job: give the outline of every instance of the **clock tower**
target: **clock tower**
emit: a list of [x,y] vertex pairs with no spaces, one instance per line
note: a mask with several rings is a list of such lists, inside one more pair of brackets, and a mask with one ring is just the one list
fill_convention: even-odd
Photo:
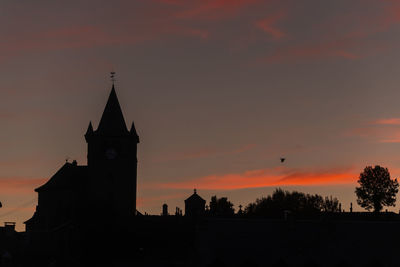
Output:
[[129,131],[128,131],[113,83],[113,85],[106,105],[97,129],[94,130],[91,121],[85,136],[88,147],[88,151],[87,155],[89,175],[88,184],[88,207],[93,215],[111,219],[133,216],[136,212],[137,170],[137,146],[139,139],[133,122]]

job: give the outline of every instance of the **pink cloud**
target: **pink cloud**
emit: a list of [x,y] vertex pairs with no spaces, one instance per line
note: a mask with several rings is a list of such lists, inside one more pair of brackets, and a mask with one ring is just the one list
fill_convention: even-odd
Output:
[[353,40],[341,40],[339,41],[335,41],[323,43],[315,44],[310,44],[289,46],[281,48],[276,49],[271,55],[263,59],[262,61],[271,62],[283,62],[297,60],[302,60],[306,59],[309,60],[325,58],[342,58],[350,60],[360,59],[362,55],[358,55],[353,52],[348,50],[353,49],[357,46],[357,42]]
[[196,37],[203,39],[207,39],[209,36],[209,31],[204,29],[182,26],[175,24],[177,25],[165,25],[164,30],[165,33],[179,35],[187,36]]
[[380,17],[379,22],[381,23],[377,24],[380,26],[381,30],[388,30],[392,25],[400,23],[400,2],[397,0],[381,0],[381,2],[391,3],[389,5],[385,6],[384,10],[384,14]]
[[361,127],[354,128],[348,131],[345,135],[359,137],[371,140],[375,142],[384,143],[400,143],[400,127],[396,127],[400,125],[400,118],[387,118],[374,120],[366,123]]
[[285,36],[286,34],[275,26],[276,23],[280,20],[286,16],[286,14],[282,12],[276,14],[266,18],[259,20],[255,22],[256,27],[260,28],[263,31],[267,33],[273,37],[275,39],[279,39]]
[[37,32],[29,34],[18,36],[18,39],[14,40],[10,40],[2,43],[1,48],[9,52],[30,51],[44,51],[71,48],[89,47],[98,44],[108,44],[113,43],[113,39],[98,28],[89,26],[76,26],[74,27],[60,28],[42,32]]
[[174,5],[181,4],[185,1],[183,0],[156,0],[154,1],[159,2],[165,4],[170,4]]
[[383,134],[382,134],[377,137],[379,142],[382,143],[400,143],[400,129],[396,128],[396,129],[387,130],[387,129],[385,130]]
[[[393,0],[387,1],[372,1],[371,5],[376,5],[373,11],[360,8],[354,9],[347,13],[341,14],[334,14],[329,19],[318,21],[319,24],[310,29],[311,33],[311,38],[300,43],[299,36],[295,37],[291,35],[291,44],[277,49],[267,56],[260,60],[260,62],[276,63],[304,60],[317,60],[334,58],[350,60],[356,60],[384,52],[391,48],[391,44],[382,39],[374,39],[376,35],[388,31],[395,25],[400,24],[400,2]],[[256,26],[277,39],[284,37],[285,33],[274,27],[275,18],[273,17],[269,20],[261,20],[256,23]],[[292,10],[293,15],[289,20],[290,24],[296,23],[297,10]],[[353,5],[365,5],[360,2]]]
[[[65,27],[56,27],[50,30],[39,32],[35,32],[24,34],[11,38],[3,37],[3,41],[0,44],[0,48],[3,52],[0,59],[7,59],[22,52],[45,51],[50,51],[68,49],[73,49],[88,48],[102,46],[125,45],[132,45],[162,38],[170,38],[174,36],[183,36],[204,39],[209,37],[209,31],[198,27],[192,27],[189,25],[181,25],[171,20],[165,13],[163,18],[142,22],[143,26],[138,28],[137,21],[123,22],[122,30],[114,31],[105,27],[86,25],[80,25]],[[116,22],[114,27],[118,28],[120,22]]]
[[14,113],[6,111],[0,111],[0,119],[5,120],[10,120],[15,118],[16,114],[17,113]]
[[[60,22],[48,23],[46,27],[38,28],[31,32],[23,31],[18,35],[6,33],[2,36],[0,60],[24,52],[47,51],[55,50],[87,48],[99,46],[131,45],[182,36],[209,40],[213,37],[236,47],[241,48],[264,42],[266,34],[276,40],[285,40],[289,38],[282,38],[290,35],[290,42],[271,52],[267,50],[263,56],[257,55],[261,62],[284,62],[300,60],[336,58],[351,60],[359,59],[381,51],[389,46],[384,40],[373,43],[368,39],[375,34],[387,31],[400,22],[400,4],[396,1],[375,1],[369,0],[368,3],[377,7],[372,11],[359,8],[349,9],[348,14],[332,14],[332,19],[324,18],[316,22],[322,26],[314,26],[309,29],[304,29],[305,33],[313,38],[303,40],[304,34],[292,34],[289,28],[296,26],[297,20],[302,19],[304,15],[298,10],[291,10],[291,1],[249,0],[159,0],[146,1],[142,0],[140,11],[129,16],[122,12],[121,17],[116,17],[111,24],[104,24],[100,21],[100,17],[94,17],[97,23],[83,25],[79,23],[73,25]],[[228,37],[223,34],[233,32],[225,27],[233,27],[227,23],[221,23],[233,18],[238,19],[233,36]],[[115,5],[125,10],[133,10],[135,5],[125,2]],[[287,26],[284,30],[276,24],[284,18]],[[49,11],[45,10],[40,13],[44,15]],[[363,4],[356,1],[355,6]],[[286,16],[290,10],[290,17]]]
[[237,154],[242,153],[253,149],[257,146],[254,144],[249,144],[245,145],[241,147],[239,147],[239,148],[227,153],[228,154]]
[[377,129],[372,127],[358,127],[347,130],[344,134],[345,136],[356,137],[364,137],[364,138],[378,135],[379,133]]

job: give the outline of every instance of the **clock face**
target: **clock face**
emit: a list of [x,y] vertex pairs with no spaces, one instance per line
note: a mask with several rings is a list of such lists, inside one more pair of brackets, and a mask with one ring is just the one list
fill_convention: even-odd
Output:
[[116,153],[115,149],[111,148],[109,149],[107,149],[106,152],[106,158],[109,159],[115,159],[117,156],[117,151]]

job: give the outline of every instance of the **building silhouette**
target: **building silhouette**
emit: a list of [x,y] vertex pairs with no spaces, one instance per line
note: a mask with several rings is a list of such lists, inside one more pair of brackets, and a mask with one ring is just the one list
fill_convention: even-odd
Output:
[[185,216],[189,216],[193,217],[200,216],[204,215],[205,211],[205,207],[206,201],[201,197],[197,194],[197,190],[195,189],[194,188],[194,193],[188,198],[185,201]]
[[76,161],[66,163],[43,185],[35,189],[38,194],[38,202],[34,216],[25,222],[27,231],[50,231],[66,225],[84,221],[97,225],[113,222],[113,224],[125,221],[136,214],[137,166],[137,145],[140,139],[133,124],[128,131],[113,83],[109,97],[97,129],[95,131],[90,121],[85,137],[88,146],[87,157],[87,166],[78,165]]

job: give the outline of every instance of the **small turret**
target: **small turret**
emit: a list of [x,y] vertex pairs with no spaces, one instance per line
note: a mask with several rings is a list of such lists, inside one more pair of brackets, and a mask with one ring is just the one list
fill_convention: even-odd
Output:
[[134,122],[132,120],[132,125],[130,130],[130,134],[134,136],[136,136],[137,140],[137,144],[138,143],[140,142],[139,137],[136,131]]
[[93,132],[93,127],[91,121],[90,121],[87,131],[85,135],[86,142],[87,140],[88,142],[88,138],[92,135],[94,131]]

